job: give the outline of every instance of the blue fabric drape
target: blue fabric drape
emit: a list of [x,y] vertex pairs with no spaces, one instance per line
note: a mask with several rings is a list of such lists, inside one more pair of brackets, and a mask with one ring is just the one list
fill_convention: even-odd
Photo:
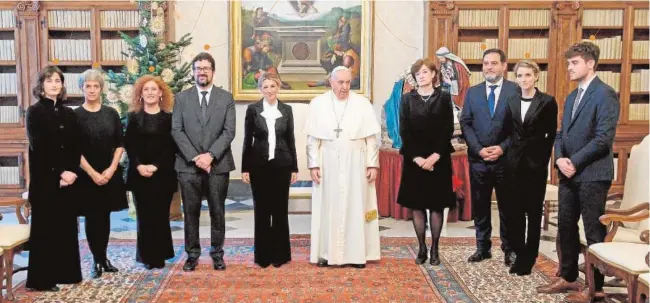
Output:
[[395,83],[391,94],[389,98],[384,105],[385,116],[388,134],[391,139],[393,143],[392,147],[398,149],[402,147],[402,142],[399,131],[399,124],[400,106],[404,81],[403,78]]

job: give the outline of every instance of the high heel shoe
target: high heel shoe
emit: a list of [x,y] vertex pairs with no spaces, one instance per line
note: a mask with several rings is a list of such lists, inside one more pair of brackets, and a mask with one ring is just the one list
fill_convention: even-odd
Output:
[[100,278],[103,272],[102,267],[99,263],[94,263],[94,264],[91,270],[90,275],[91,278],[94,279]]
[[415,262],[417,265],[420,265],[425,263],[427,259],[427,250],[425,247],[424,249],[420,249],[419,251],[416,259]]
[[440,264],[439,256],[438,251],[436,248],[434,251],[433,247],[431,251],[430,263],[432,266],[436,266]]

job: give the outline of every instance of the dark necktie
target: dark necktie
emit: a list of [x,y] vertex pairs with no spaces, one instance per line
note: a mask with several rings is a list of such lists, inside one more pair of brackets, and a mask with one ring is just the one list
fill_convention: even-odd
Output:
[[208,92],[207,91],[203,91],[201,92],[202,96],[201,103],[200,105],[201,109],[202,124],[206,125],[205,124],[207,120],[207,100],[206,96]]
[[571,119],[572,121],[575,117],[576,112],[578,108],[584,90],[581,87],[580,89],[579,87],[578,92],[574,101],[574,104],[572,110]]
[[488,87],[491,89],[490,93],[488,97],[488,104],[490,115],[492,118],[494,116],[495,108],[495,100],[496,98],[495,93],[495,89],[499,86],[495,85],[492,85]]

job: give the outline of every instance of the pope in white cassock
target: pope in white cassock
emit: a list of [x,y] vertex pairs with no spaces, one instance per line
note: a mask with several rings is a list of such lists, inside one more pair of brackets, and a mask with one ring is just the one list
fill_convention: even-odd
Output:
[[313,182],[311,228],[311,243],[310,262],[319,266],[338,265],[350,265],[357,268],[364,268],[367,261],[380,259],[380,243],[375,184],[379,166],[377,136],[381,132],[372,105],[366,97],[350,92],[351,72],[347,67],[339,66],[332,71],[330,82],[332,90],[313,99],[310,104],[306,124],[308,164]]

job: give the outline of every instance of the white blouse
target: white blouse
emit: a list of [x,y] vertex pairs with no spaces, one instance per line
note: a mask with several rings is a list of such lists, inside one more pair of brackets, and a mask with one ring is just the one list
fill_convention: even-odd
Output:
[[274,105],[270,105],[265,99],[263,102],[263,111],[261,114],[265,119],[268,131],[269,155],[269,161],[274,159],[275,153],[276,142],[275,125],[276,119],[282,117],[281,113],[278,109],[278,100]]

